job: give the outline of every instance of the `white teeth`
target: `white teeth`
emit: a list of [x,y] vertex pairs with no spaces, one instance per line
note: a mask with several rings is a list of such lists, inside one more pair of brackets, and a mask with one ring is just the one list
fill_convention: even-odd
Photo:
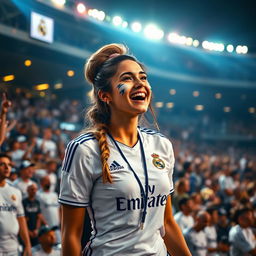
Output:
[[146,97],[146,94],[144,93],[136,93],[132,95],[132,98],[137,97]]

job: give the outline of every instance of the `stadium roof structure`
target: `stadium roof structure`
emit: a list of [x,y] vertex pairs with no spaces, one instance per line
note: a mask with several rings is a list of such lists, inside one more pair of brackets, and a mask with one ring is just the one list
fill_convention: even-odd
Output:
[[209,0],[205,1],[197,0],[172,0],[168,1],[148,0],[144,0],[138,1],[134,0],[126,1],[113,0],[109,1],[101,0],[88,0],[84,2],[86,6],[103,10],[110,15],[119,15],[125,19],[131,21],[136,20],[145,23],[155,22],[167,31],[174,31],[197,38],[201,41],[206,40],[221,40],[235,44],[245,44],[255,48],[256,45],[256,38],[254,24],[256,3],[252,0],[238,1],[240,0]]
[[[30,0],[18,1],[0,0],[0,76],[1,90],[8,90],[22,88],[30,92],[44,96],[48,93],[62,95],[67,94],[72,97],[80,97],[87,94],[90,88],[84,81],[83,72],[83,65],[89,54],[104,44],[114,42],[126,44],[134,55],[147,66],[152,86],[155,93],[155,101],[169,109],[174,103],[175,106],[193,102],[194,105],[208,105],[214,111],[217,93],[221,94],[222,103],[218,106],[222,109],[233,102],[232,108],[247,110],[256,107],[256,56],[252,53],[242,55],[213,52],[207,52],[197,48],[188,48],[178,45],[154,42],[129,33],[129,32],[89,18],[82,18],[76,14],[72,14],[74,10],[64,12],[52,6],[50,0]],[[169,21],[171,26],[203,40],[221,36],[230,42],[252,45],[251,50],[256,44],[256,36],[249,21],[251,14],[251,3],[245,1],[240,8],[236,7],[237,1],[232,1],[232,6],[228,6],[231,1],[207,1],[207,5],[201,1],[186,1],[183,7],[182,2],[174,1],[157,2],[152,0],[139,2],[131,1],[127,2],[109,1],[83,1],[89,6],[105,10],[113,15],[125,13],[130,20],[140,17],[144,22],[159,19],[160,24],[167,26]],[[54,19],[54,43],[47,43],[36,40],[30,36],[30,20],[31,10]],[[176,90],[175,95],[170,94],[170,90]],[[244,17],[238,22],[235,17]],[[199,96],[194,96],[194,92],[199,92]],[[227,12],[228,8],[232,8],[232,12]],[[30,66],[26,61],[31,60]],[[71,5],[76,2],[70,1]],[[196,16],[199,12],[201,16]]]

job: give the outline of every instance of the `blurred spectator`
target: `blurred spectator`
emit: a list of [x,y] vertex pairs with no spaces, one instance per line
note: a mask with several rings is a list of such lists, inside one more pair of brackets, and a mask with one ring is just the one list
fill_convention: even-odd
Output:
[[43,137],[41,138],[37,138],[37,147],[41,149],[44,154],[46,154],[50,157],[53,158],[57,157],[57,146],[56,142],[52,140],[52,129],[50,128],[44,128],[43,131]]
[[218,214],[217,207],[215,206],[209,206],[206,211],[210,216],[209,226],[205,227],[204,231],[206,235],[207,241],[207,247],[208,251],[207,256],[218,256],[217,252],[219,251],[217,247],[217,234],[215,225],[217,224],[218,220]]
[[31,154],[33,149],[35,145],[35,140],[32,140],[32,142],[29,146],[28,143],[28,139],[27,137],[23,135],[19,135],[16,139],[12,141],[10,145],[10,149],[8,152],[8,153],[12,158],[16,166],[20,166],[23,160],[25,160],[31,158]]
[[58,201],[58,196],[56,192],[51,192],[50,189],[51,185],[49,176],[44,176],[40,181],[41,189],[38,193],[38,199],[40,203],[42,214],[50,228],[55,228],[56,238],[57,238],[57,242],[60,243],[60,229],[59,231],[60,225],[60,209]]
[[9,176],[11,171],[11,159],[8,155],[2,154],[0,156],[0,228],[0,255],[19,255],[19,249],[18,234],[19,234],[24,244],[24,255],[26,256],[31,255],[31,246],[27,226],[26,221],[24,215],[24,210],[22,204],[21,192],[17,189],[7,183],[6,180]]
[[189,193],[190,187],[189,180],[185,178],[180,178],[175,184],[175,189],[172,200],[172,204],[176,212],[180,210],[179,207],[178,203],[182,198],[189,197],[188,191]]
[[[220,205],[219,220],[216,226],[218,243],[228,244],[228,235],[230,227],[230,214],[240,207],[251,207],[256,205],[256,186],[255,177],[256,173],[255,148],[254,143],[244,143],[214,139],[210,141],[201,137],[203,117],[190,115],[172,116],[172,125],[165,121],[161,111],[160,123],[162,132],[173,135],[171,139],[174,144],[176,159],[174,176],[176,187],[173,199],[174,212],[179,210],[179,199],[191,197],[193,210],[193,216],[199,211],[215,204]],[[82,104],[77,100],[53,100],[49,98],[28,98],[25,93],[17,93],[12,104],[3,93],[0,116],[0,138],[3,137],[1,151],[10,154],[17,168],[11,171],[8,182],[10,184],[16,180],[19,173],[18,167],[27,159],[35,164],[28,180],[33,180],[39,185],[40,179],[46,175],[50,175],[50,191],[58,191],[59,179],[56,180],[56,169],[64,156],[64,149],[68,142],[77,135],[79,128],[83,125]],[[252,134],[252,139],[256,140],[256,126],[253,118],[251,123],[242,121],[238,123],[237,118],[230,118],[226,115],[220,121],[210,116],[207,122],[207,129],[203,128],[205,133],[219,134],[220,129],[225,123],[225,130],[223,135],[228,137],[229,134],[245,135]],[[68,130],[60,125],[66,122],[73,123],[74,130]],[[181,133],[188,124],[192,127],[185,132],[190,135],[184,140]],[[218,252],[219,256],[227,256],[227,253]],[[54,212],[54,207],[45,207],[50,209]],[[10,120],[9,126],[6,119]],[[228,193],[231,187],[231,194]],[[227,168],[228,175],[225,174]],[[55,213],[57,219],[59,215]],[[4,129],[1,128],[5,124]]]
[[207,239],[206,235],[204,231],[205,227],[209,224],[210,220],[210,215],[205,211],[201,211],[199,212],[198,212],[195,218],[195,223],[193,227],[184,231],[184,236],[191,253],[194,256],[206,256],[207,254]]
[[56,171],[57,173],[58,163],[57,164],[56,160],[49,160],[47,163],[46,168],[48,176],[49,176],[51,185],[50,190],[52,192],[56,192],[57,184],[57,176]]
[[196,192],[192,194],[190,198],[191,198],[192,202],[192,207],[194,212],[196,212],[202,210],[203,206],[202,197],[200,192]]
[[183,233],[186,228],[192,228],[194,225],[194,220],[191,213],[192,213],[192,200],[189,198],[182,198],[179,202],[179,207],[180,211],[175,214],[174,217],[174,218],[181,229]]
[[256,244],[255,235],[254,235],[252,230],[253,220],[253,213],[251,209],[247,208],[241,208],[243,209],[238,209],[235,213],[234,219],[237,224],[230,229],[229,236],[229,240],[231,244],[231,248],[230,253],[231,256],[252,255],[256,255]]
[[35,183],[31,178],[33,177],[34,171],[34,164],[28,160],[24,160],[21,164],[20,168],[19,169],[19,178],[14,181],[13,184],[16,187],[20,190],[22,194],[22,198],[26,198],[27,196],[27,187],[32,184]]
[[[216,224],[217,240],[218,244],[225,247],[225,246],[229,248],[229,240],[228,242],[229,231],[231,227],[230,224],[228,217],[228,213],[227,212],[224,208],[220,208],[218,211],[218,215],[219,215],[217,226]],[[219,255],[222,256],[227,256],[229,255],[228,251],[226,252],[220,252]]]
[[7,100],[6,94],[4,92],[2,95],[1,111],[0,114],[0,146],[2,145],[6,137],[7,130],[8,124],[8,122],[6,118],[8,110],[11,106],[11,101]]
[[56,245],[56,239],[55,234],[53,229],[48,226],[44,225],[46,226],[42,226],[39,230],[38,235],[39,244],[36,246],[32,248],[32,252],[33,256],[47,256],[45,255],[54,256],[60,256],[61,254],[60,249],[60,245]]
[[27,187],[27,189],[28,197],[22,200],[25,212],[25,215],[27,222],[29,233],[31,243],[32,247],[39,243],[38,242],[37,235],[38,237],[38,230],[42,223],[45,226],[46,222],[41,212],[40,206],[40,202],[36,199],[37,188],[37,184],[32,184]]
[[235,187],[235,183],[231,175],[232,172],[230,167],[228,164],[224,164],[222,168],[222,173],[219,178],[220,190],[222,193],[225,205],[226,204],[230,204],[234,197],[233,196]]
[[205,231],[207,239],[207,245],[208,251],[207,256],[219,256],[219,253],[225,253],[229,251],[229,246],[223,243],[218,243],[217,238],[217,233],[216,226],[218,222],[219,217],[218,212],[218,207],[217,205],[213,205],[209,207],[208,206],[207,211],[210,216],[210,220],[209,225],[205,228],[204,232]]
[[11,171],[10,176],[9,176],[7,181],[8,183],[13,185],[13,182],[18,178],[18,174],[16,168],[14,167],[12,167]]
[[51,186],[50,189],[51,192],[56,192],[57,184],[57,173],[58,164],[56,160],[50,159],[52,160],[47,161],[47,163],[43,166],[41,166],[41,169],[37,169],[35,175],[35,176],[39,181],[42,177],[46,176],[49,176]]

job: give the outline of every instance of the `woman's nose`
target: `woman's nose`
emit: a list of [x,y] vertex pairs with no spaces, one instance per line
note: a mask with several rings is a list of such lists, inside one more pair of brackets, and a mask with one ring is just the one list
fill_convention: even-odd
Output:
[[142,87],[144,84],[142,80],[138,78],[136,78],[135,81],[135,88]]

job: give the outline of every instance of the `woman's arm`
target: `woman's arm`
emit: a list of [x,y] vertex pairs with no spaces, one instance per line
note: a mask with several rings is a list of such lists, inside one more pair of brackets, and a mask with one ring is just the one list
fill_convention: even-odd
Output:
[[181,231],[178,225],[174,219],[172,213],[172,209],[171,198],[172,197],[168,196],[166,206],[164,219],[165,229],[165,234],[164,238],[165,244],[169,253],[173,256],[191,256],[191,255]]
[[21,217],[17,217],[17,220],[19,224],[19,234],[24,244],[24,249],[23,256],[32,256],[31,249],[31,245],[29,235],[27,224],[26,220],[24,216],[19,216]]
[[6,119],[7,114],[8,110],[11,106],[11,101],[7,100],[6,94],[4,93],[3,92],[2,99],[1,107],[0,118],[0,146],[1,146],[5,139],[7,130],[8,123]]
[[81,238],[83,230],[85,213],[85,208],[66,205],[63,204],[61,207],[61,226],[62,248],[62,256],[80,256],[81,254]]

